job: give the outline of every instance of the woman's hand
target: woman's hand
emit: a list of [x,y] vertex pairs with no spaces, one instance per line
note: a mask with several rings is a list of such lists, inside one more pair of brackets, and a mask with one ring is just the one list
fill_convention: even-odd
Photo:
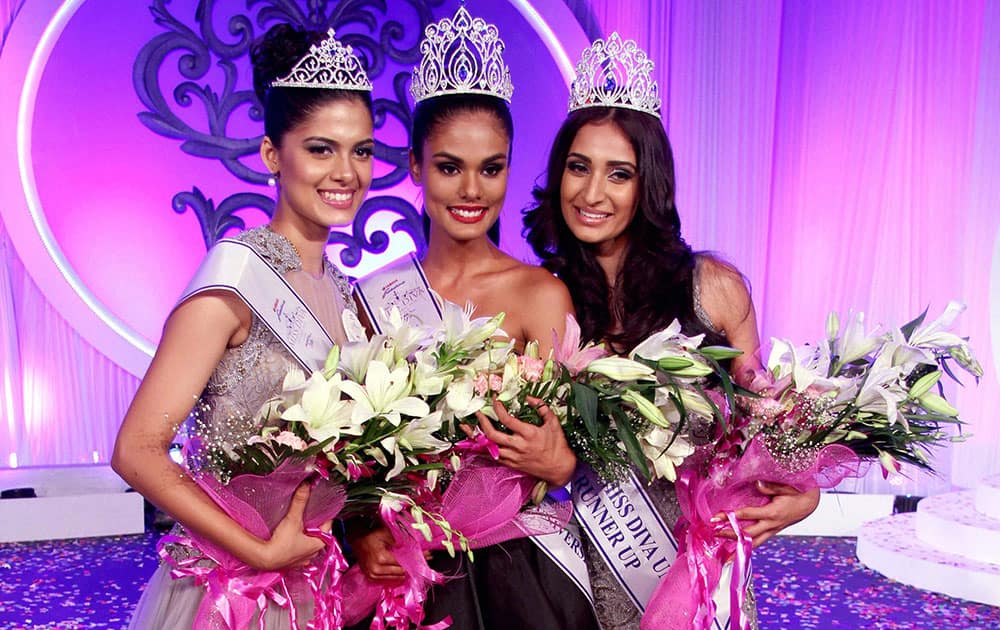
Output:
[[[523,422],[509,414],[501,402],[495,401],[493,406],[498,418],[513,434],[498,431],[484,414],[478,413],[479,426],[486,437],[499,446],[499,462],[510,467],[527,473],[557,487],[564,486],[571,479],[576,467],[576,457],[569,447],[558,418],[541,399],[527,397],[528,404],[535,408],[543,422],[539,427]],[[471,437],[473,429],[463,424],[462,429]]]
[[[744,527],[744,533],[752,538],[753,546],[757,547],[782,530],[802,520],[811,514],[818,505],[820,492],[815,488],[802,493],[793,487],[783,484],[757,481],[758,492],[771,497],[770,503],[760,507],[748,507],[737,510],[735,514],[740,521],[756,521],[751,525]],[[736,539],[735,533],[730,529],[725,529],[718,535],[729,538]]]
[[[257,569],[270,571],[306,565],[314,556],[324,548],[325,544],[320,538],[306,534],[304,530],[304,513],[310,492],[309,483],[303,483],[296,490],[285,516],[276,527],[270,539],[262,544],[258,560],[251,564]],[[321,525],[323,531],[329,532],[332,526],[332,520]]]
[[388,586],[397,586],[403,584],[406,575],[404,569],[396,560],[393,550],[395,543],[391,533],[384,526],[355,537],[351,537],[349,541],[364,575],[371,581]]

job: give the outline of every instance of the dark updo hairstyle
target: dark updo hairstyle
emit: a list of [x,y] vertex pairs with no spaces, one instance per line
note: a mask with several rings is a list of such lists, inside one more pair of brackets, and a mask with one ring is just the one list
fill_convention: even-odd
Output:
[[[413,114],[411,129],[411,147],[418,164],[423,162],[424,144],[433,132],[442,125],[462,114],[483,112],[492,115],[503,127],[508,137],[508,165],[514,136],[513,121],[508,104],[498,97],[484,94],[446,94],[421,101],[416,104]],[[488,230],[488,236],[495,245],[499,243],[500,229],[499,220]],[[425,239],[429,239],[430,219],[425,211],[423,218]]]
[[344,90],[286,87],[271,87],[271,82],[289,74],[292,69],[309,51],[310,47],[324,40],[327,34],[301,29],[285,23],[273,26],[253,44],[250,53],[253,70],[254,91],[263,107],[265,134],[275,146],[280,148],[285,134],[325,104],[340,100],[355,100],[364,104],[370,115],[372,111],[372,100],[370,92],[361,90]]
[[[665,328],[677,317],[687,335],[706,333],[705,345],[725,343],[723,337],[707,328],[695,314],[693,294],[696,256],[681,236],[680,222],[675,202],[675,178],[672,152],[668,138],[659,120],[648,114],[623,108],[591,107],[571,112],[557,133],[550,153],[544,187],[536,187],[532,192],[537,205],[524,212],[524,234],[543,266],[559,276],[571,293],[583,338],[595,342],[607,340],[619,351],[629,350],[653,333]],[[622,266],[611,292],[605,273],[596,258],[594,246],[577,240],[567,225],[562,213],[560,191],[570,148],[580,129],[589,123],[617,125],[630,141],[636,155],[638,175],[638,196],[635,216],[626,230],[627,243]],[[620,323],[620,330],[611,332],[615,322]]]

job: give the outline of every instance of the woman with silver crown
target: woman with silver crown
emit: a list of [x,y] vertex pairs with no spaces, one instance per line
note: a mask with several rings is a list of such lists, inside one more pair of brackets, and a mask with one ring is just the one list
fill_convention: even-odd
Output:
[[[525,234],[545,267],[560,277],[569,287],[585,341],[605,342],[622,355],[678,318],[686,336],[705,334],[705,345],[728,345],[743,351],[728,367],[735,380],[746,387],[760,385],[762,373],[754,308],[745,280],[737,269],[715,256],[694,251],[683,241],[675,198],[673,154],[660,119],[660,100],[652,72],[653,64],[633,40],[623,41],[617,33],[587,49],[577,67],[567,116],[552,145],[544,185],[533,191],[537,205],[524,213]],[[598,619],[605,630],[636,629],[658,575],[632,574],[615,563],[613,554],[604,553],[600,531],[587,527],[586,517],[580,516],[586,537],[585,549]],[[736,511],[755,546],[811,513],[818,503],[818,491],[801,493],[788,486],[759,482],[759,490],[772,498],[767,506]],[[672,483],[661,480],[637,491],[645,493],[657,513],[645,520],[662,522],[671,530],[681,514]],[[755,607],[749,582],[742,610],[755,626]],[[706,441],[712,437],[712,426],[695,427],[695,436]],[[724,627],[726,612],[721,608],[717,623]]]
[[[423,191],[428,228],[428,248],[422,266],[433,289],[443,298],[458,304],[473,303],[477,317],[505,313],[504,328],[523,350],[526,341],[536,340],[544,357],[551,346],[553,329],[561,335],[572,303],[564,285],[546,270],[522,263],[499,250],[487,236],[502,211],[510,165],[513,127],[508,103],[513,90],[496,27],[470,15],[462,6],[454,16],[429,26],[421,43],[422,61],[413,73],[411,92],[416,103],[412,125],[410,164],[411,178]],[[430,565],[448,576],[448,581],[432,588],[425,606],[426,620],[431,624],[450,617],[452,627],[464,630],[523,628],[550,630],[597,628],[591,607],[585,596],[533,540],[523,538],[476,550],[474,563],[450,559],[442,553]],[[499,445],[499,462],[526,472],[555,487],[565,486],[577,464],[556,418],[547,407],[533,401],[545,423],[539,427],[516,420],[497,402],[496,415],[511,432],[502,434],[482,413],[479,417],[483,433]],[[366,576],[386,584],[398,584],[404,574],[392,555],[392,537],[382,529],[350,539]]]
[[[333,37],[280,25],[270,29],[251,51],[255,90],[264,110],[265,134],[259,153],[277,184],[277,201],[270,223],[214,246],[186,293],[166,321],[161,342],[119,432],[111,465],[131,486],[178,520],[172,541],[197,537],[257,574],[308,566],[326,544],[303,529],[310,488],[304,483],[292,494],[290,506],[268,540],[255,536],[232,518],[192,479],[192,475],[220,475],[220,457],[262,430],[253,419],[263,403],[281,392],[283,378],[290,369],[317,369],[333,343],[345,342],[345,324],[357,322],[347,280],[324,255],[331,226],[351,223],[372,179],[373,127],[370,83],[357,57]],[[210,601],[204,581],[193,574],[219,567],[206,557],[191,563],[193,547],[180,544],[162,548],[163,561],[143,593],[130,625],[132,629],[216,627],[198,612],[203,602],[224,601],[232,590],[250,588],[246,572],[214,590]],[[291,628],[313,617],[312,600],[293,597],[291,609],[279,594],[266,599],[261,594],[243,627]],[[167,455],[169,445],[193,408],[187,427],[190,449],[185,468],[174,464]],[[302,315],[301,334],[293,338],[272,315],[277,296],[286,308]],[[172,568],[186,567],[190,577],[171,578]],[[329,520],[318,528],[329,533]],[[318,343],[302,343],[307,336]]]

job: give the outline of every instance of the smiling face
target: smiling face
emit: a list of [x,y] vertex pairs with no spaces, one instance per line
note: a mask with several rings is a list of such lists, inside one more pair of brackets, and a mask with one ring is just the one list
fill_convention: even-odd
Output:
[[268,168],[278,175],[279,191],[275,214],[296,221],[307,231],[329,230],[330,226],[349,224],[363,201],[372,179],[373,128],[371,114],[360,100],[341,98],[322,105],[284,135],[278,147],[266,136],[261,147],[261,156]]
[[441,233],[456,241],[466,241],[484,237],[499,216],[507,189],[509,150],[510,140],[501,122],[489,111],[461,111],[435,125],[425,140],[420,162],[411,150],[410,167],[412,180],[423,188],[426,212],[431,222],[431,234]]
[[609,121],[587,123],[579,129],[570,147],[564,167],[560,189],[561,211],[566,224],[578,240],[595,245],[605,251],[617,251],[625,242],[625,232],[635,216],[639,192],[639,178],[636,153],[629,139],[616,123]]

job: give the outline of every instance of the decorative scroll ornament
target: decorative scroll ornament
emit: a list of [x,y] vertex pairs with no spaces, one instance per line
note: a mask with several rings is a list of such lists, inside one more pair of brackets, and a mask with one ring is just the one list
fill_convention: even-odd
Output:
[[482,94],[494,96],[509,102],[513,92],[509,69],[502,56],[505,46],[499,35],[497,27],[481,18],[473,18],[462,5],[452,18],[446,18],[425,28],[420,47],[422,58],[419,65],[414,68],[410,90],[415,102],[448,94]]
[[657,83],[652,76],[654,64],[634,40],[623,40],[616,31],[605,40],[598,39],[585,51],[576,67],[576,76],[570,89],[569,112],[588,107],[618,107],[640,111],[660,118],[661,101]]
[[271,87],[288,87],[344,90],[371,91],[372,85],[358,58],[354,54],[351,46],[346,46],[335,38],[335,32],[332,28],[327,31],[327,38],[321,42],[310,47],[309,51],[292,69],[288,75],[271,82]]

